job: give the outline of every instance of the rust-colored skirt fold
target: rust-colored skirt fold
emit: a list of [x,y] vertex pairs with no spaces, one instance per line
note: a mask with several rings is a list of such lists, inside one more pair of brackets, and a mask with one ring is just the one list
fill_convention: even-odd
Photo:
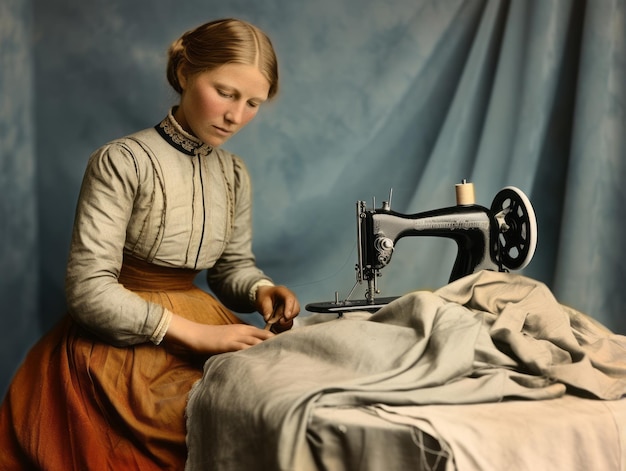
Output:
[[[193,383],[201,377],[203,364],[206,358],[147,343],[129,347],[114,347],[81,329],[68,315],[60,323],[40,340],[29,353],[14,378],[0,410],[0,469],[77,470],[183,470],[186,457],[184,412],[188,393]],[[194,286],[195,271],[159,267],[134,259],[125,259],[119,282],[145,299],[160,304],[173,312],[192,320],[209,324],[229,324],[242,322],[207,293]]]

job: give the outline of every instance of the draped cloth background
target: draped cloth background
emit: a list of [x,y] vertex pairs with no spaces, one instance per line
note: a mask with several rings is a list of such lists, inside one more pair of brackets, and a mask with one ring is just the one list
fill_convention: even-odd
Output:
[[[454,184],[465,178],[475,184],[478,203],[488,207],[499,189],[510,184],[521,188],[534,204],[540,234],[535,258],[523,274],[544,281],[561,301],[593,316],[617,333],[626,333],[626,292],[621,285],[626,276],[626,254],[623,244],[626,221],[626,193],[622,185],[626,172],[626,0],[511,0],[364,0],[176,1],[119,0],[0,0],[0,337],[0,391],[4,389],[25,351],[64,312],[63,278],[75,202],[87,158],[94,149],[109,140],[158,123],[177,98],[165,83],[165,52],[169,43],[185,30],[211,19],[233,15],[251,21],[270,33],[280,58],[282,89],[276,102],[265,107],[255,121],[225,146],[245,159],[254,180],[255,249],[260,266],[279,283],[288,284],[304,304],[346,296],[354,283],[355,243],[355,201],[385,200],[393,188],[393,210],[410,213],[454,205]],[[403,239],[380,281],[383,296],[399,295],[414,289],[434,289],[446,284],[457,248],[448,239]]]

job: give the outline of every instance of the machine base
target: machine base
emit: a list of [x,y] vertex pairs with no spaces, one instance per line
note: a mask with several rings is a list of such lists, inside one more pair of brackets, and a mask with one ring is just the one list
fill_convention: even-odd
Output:
[[332,313],[336,314],[344,312],[365,311],[373,313],[398,298],[399,297],[385,297],[381,298],[377,298],[374,304],[369,304],[364,300],[345,301],[335,302],[325,302],[311,303],[306,305],[305,309],[310,312],[321,313]]

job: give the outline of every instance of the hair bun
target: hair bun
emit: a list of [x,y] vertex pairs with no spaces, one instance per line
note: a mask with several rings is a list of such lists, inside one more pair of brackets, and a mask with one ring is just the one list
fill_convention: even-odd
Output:
[[184,56],[184,47],[183,43],[185,35],[176,40],[169,46],[168,55],[167,80],[177,93],[182,93],[182,88],[179,82],[177,71],[180,63]]

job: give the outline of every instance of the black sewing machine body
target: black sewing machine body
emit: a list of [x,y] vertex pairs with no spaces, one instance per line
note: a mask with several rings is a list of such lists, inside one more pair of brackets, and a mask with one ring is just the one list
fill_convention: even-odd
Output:
[[361,271],[361,280],[368,280],[377,277],[377,271],[388,265],[398,240],[407,236],[434,236],[452,239],[457,243],[458,249],[457,256],[450,277],[450,282],[481,269],[498,270],[502,267],[495,263],[497,245],[489,242],[496,240],[498,233],[495,218],[488,209],[478,205],[468,205],[445,208],[407,215],[384,209],[368,210],[361,205],[358,210],[359,264],[356,269]]
[[457,255],[449,278],[450,282],[480,270],[490,270],[505,271],[522,268],[528,264],[534,253],[536,242],[536,223],[533,209],[525,195],[515,187],[506,187],[497,194],[490,209],[474,204],[464,204],[412,214],[404,214],[392,211],[388,202],[384,202],[380,208],[368,209],[364,201],[357,202],[357,243],[358,259],[356,267],[356,285],[366,282],[367,286],[364,300],[349,300],[354,288],[344,301],[339,301],[337,293],[334,302],[310,303],[305,308],[312,312],[341,312],[357,310],[375,311],[397,297],[378,298],[377,278],[381,275],[381,270],[390,263],[398,241],[404,237],[425,236],[449,238],[457,243]]

